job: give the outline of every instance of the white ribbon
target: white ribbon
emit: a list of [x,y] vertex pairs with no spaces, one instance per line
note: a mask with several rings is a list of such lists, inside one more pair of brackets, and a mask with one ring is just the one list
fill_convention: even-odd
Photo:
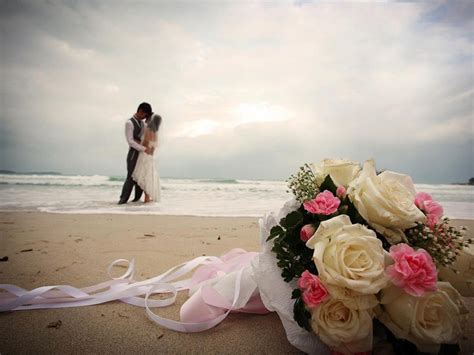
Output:
[[[180,322],[169,319],[163,318],[152,312],[148,305],[148,299],[151,294],[156,293],[163,293],[161,292],[156,292],[160,289],[167,293],[173,293],[173,296],[169,300],[171,305],[176,299],[177,292],[173,285],[168,285],[164,284],[152,287],[146,295],[145,300],[146,313],[149,319],[161,326],[175,331],[187,333],[205,331],[221,323],[234,308],[240,294],[242,273],[242,269],[237,272],[237,274],[234,291],[234,298],[232,304],[224,314],[218,316],[211,320],[193,323]],[[164,301],[168,301],[168,300],[161,300]]]
[[[111,263],[107,270],[110,277],[112,267],[119,263],[124,262],[128,263],[128,268],[123,275],[102,283],[81,289],[66,285],[44,286],[29,291],[10,284],[0,284],[0,290],[7,291],[10,295],[3,294],[0,300],[0,312],[15,310],[41,309],[88,306],[118,300],[145,308],[145,300],[136,296],[145,295],[151,287],[171,283],[179,291],[188,289],[191,284],[191,279],[184,280],[172,283],[172,281],[188,273],[199,266],[223,262],[218,257],[208,256],[202,256],[174,267],[162,274],[153,278],[138,282],[132,279],[135,272],[135,262],[124,259],[118,259]],[[160,302],[150,301],[149,307],[162,307]]]
[[[175,303],[177,292],[191,288],[196,287],[191,278],[178,281],[173,281],[192,271],[198,266],[224,263],[220,258],[212,256],[202,256],[174,267],[159,276],[143,281],[134,281],[133,277],[135,273],[135,260],[118,259],[112,262],[107,269],[108,274],[111,280],[81,289],[66,285],[44,286],[29,291],[11,284],[0,284],[0,290],[7,291],[0,294],[0,312],[37,309],[50,309],[87,306],[94,305],[116,300],[133,305],[146,308],[146,312],[149,319],[163,327],[181,332],[198,332],[210,329],[223,321],[234,308],[240,294],[242,278],[242,269],[238,270],[235,282],[233,302],[225,313],[206,321],[194,323],[185,323],[163,318],[152,312],[150,308],[166,307]],[[118,277],[111,277],[112,268],[119,263],[128,263],[126,273]],[[149,298],[153,294],[162,294],[171,293],[172,297],[162,300],[153,300]],[[208,287],[206,280],[197,286]]]

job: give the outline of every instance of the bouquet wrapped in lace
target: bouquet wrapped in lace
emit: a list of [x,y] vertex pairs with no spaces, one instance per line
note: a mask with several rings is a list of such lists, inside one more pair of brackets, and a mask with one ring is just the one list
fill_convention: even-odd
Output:
[[426,193],[416,192],[410,176],[389,171],[377,172],[372,159],[362,165],[346,160],[325,160],[317,165],[306,165],[289,178],[289,187],[294,196],[278,213],[267,214],[260,224],[263,250],[254,263],[254,271],[262,301],[269,310],[278,312],[291,343],[307,353],[362,353],[390,348],[397,353],[430,352],[456,352],[468,312],[458,291],[449,284],[438,280],[437,267],[452,265],[460,251],[472,241],[464,239],[464,229],[458,230],[450,225],[449,219],[443,217],[443,208]]

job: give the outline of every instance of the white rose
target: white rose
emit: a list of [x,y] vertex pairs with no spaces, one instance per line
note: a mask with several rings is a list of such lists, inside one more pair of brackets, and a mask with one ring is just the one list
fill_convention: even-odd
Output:
[[388,280],[384,271],[385,267],[384,252],[381,241],[376,236],[375,232],[359,224],[352,224],[347,215],[341,215],[322,222],[313,236],[306,243],[307,247],[314,249],[313,259],[316,265],[319,276],[325,285],[332,285],[345,288],[363,294],[374,294],[386,286]]
[[366,310],[371,309],[375,307],[379,304],[378,298],[373,294],[362,294],[346,288],[336,286],[329,284],[324,284],[331,297],[337,299],[341,301],[349,308],[355,310]]
[[326,159],[318,164],[312,164],[311,167],[316,177],[319,184],[321,184],[324,180],[327,175],[330,175],[332,179],[336,186],[342,185],[346,187],[351,183],[361,170],[360,164],[358,163],[343,159]]
[[372,324],[373,312],[370,310],[353,310],[345,306],[343,302],[333,298],[331,298],[319,306],[311,309],[311,326],[315,334],[319,336],[321,340],[333,350],[345,353],[354,353],[367,351],[372,349]]
[[382,290],[381,304],[384,306],[379,309],[377,318],[398,338],[405,339],[416,345],[419,351],[433,353],[437,353],[441,344],[452,344],[457,343],[462,334],[462,324],[465,320],[468,312],[464,305],[460,295],[448,282],[439,282],[437,291],[428,294],[422,297],[416,297],[408,294],[394,286]]
[[373,160],[370,160],[365,163],[362,171],[358,178],[352,182],[348,190],[349,197],[362,217],[376,230],[387,238],[392,245],[406,240],[403,230],[416,226],[414,222],[420,222],[425,220],[425,215],[414,205],[415,191],[411,177],[393,172],[389,171],[385,171],[377,176]]

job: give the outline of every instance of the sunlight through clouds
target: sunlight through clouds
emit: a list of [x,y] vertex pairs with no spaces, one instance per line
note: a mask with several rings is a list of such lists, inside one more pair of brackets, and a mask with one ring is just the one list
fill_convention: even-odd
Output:
[[243,124],[253,123],[274,122],[280,122],[285,121],[289,119],[288,114],[282,108],[270,105],[267,103],[264,102],[260,103],[243,103],[239,104],[237,108],[234,109],[232,113],[236,117],[236,121],[232,125],[237,126]]

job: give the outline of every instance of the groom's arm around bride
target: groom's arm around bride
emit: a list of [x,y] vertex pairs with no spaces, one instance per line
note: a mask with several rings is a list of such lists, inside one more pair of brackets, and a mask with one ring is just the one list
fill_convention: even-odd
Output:
[[148,118],[152,112],[151,104],[144,102],[139,105],[137,111],[125,124],[125,134],[129,149],[127,157],[127,176],[123,186],[121,195],[118,204],[126,204],[135,185],[135,197],[133,201],[137,201],[141,198],[143,191],[132,178],[132,174],[135,168],[139,152],[144,152],[149,153],[147,148],[139,143],[145,131],[144,120]]

